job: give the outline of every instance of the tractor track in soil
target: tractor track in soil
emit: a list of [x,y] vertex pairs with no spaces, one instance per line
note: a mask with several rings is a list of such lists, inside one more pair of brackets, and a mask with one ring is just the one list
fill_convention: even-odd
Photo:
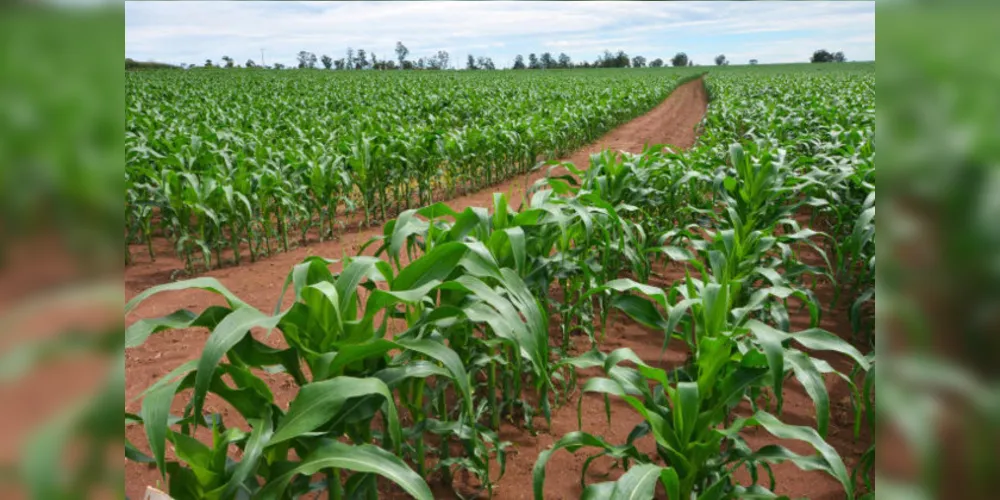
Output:
[[[701,78],[680,85],[664,101],[645,114],[605,134],[602,138],[562,159],[580,166],[589,165],[589,155],[608,149],[638,153],[647,145],[663,144],[682,149],[692,146],[697,138],[697,127],[708,107],[707,94]],[[312,254],[337,259],[356,254],[363,244],[383,231],[380,226],[340,234],[338,240],[306,245],[258,261],[202,273],[215,278],[248,304],[265,311],[271,310],[278,299],[284,279],[293,266]],[[497,499],[532,499],[532,469],[539,454],[565,433],[577,430],[576,398],[569,404],[553,409],[551,430],[540,418],[536,420],[537,436],[511,424],[503,424],[499,438],[511,442],[505,474],[493,490]],[[138,413],[140,401],[130,401],[144,389],[177,366],[198,356],[209,334],[202,329],[187,329],[154,334],[143,345],[126,351],[126,411]],[[627,346],[652,365],[669,369],[683,362],[687,353],[671,348],[661,355],[662,334],[653,333],[615,312],[611,319],[602,350],[607,351]],[[612,421],[607,423],[601,398],[588,396],[582,406],[583,430],[604,436],[611,443],[623,443],[640,418],[624,402],[612,402]],[[818,499],[843,498],[839,485],[821,472],[803,472],[788,463],[774,467],[779,494]],[[575,454],[560,450],[548,463],[544,497],[553,499],[580,498],[580,476],[587,453],[585,449]],[[842,383],[831,378],[827,380],[831,393],[832,412],[830,440],[851,468],[870,443],[870,437],[854,443],[850,416],[844,418],[841,404],[848,393]],[[141,318],[159,317],[183,308],[199,311],[211,305],[224,304],[216,294],[193,290],[154,295],[125,319],[127,325]],[[492,206],[493,192],[507,193],[512,207],[520,206],[529,187],[546,173],[544,169],[507,180],[490,188],[445,201],[454,209]],[[125,294],[127,300],[149,287],[166,281],[181,261],[166,258],[125,268]],[[154,466],[125,461],[125,490],[129,498],[141,498],[147,485],[155,485],[160,478]],[[811,402],[799,386],[789,383],[785,392],[785,414],[795,424],[814,424]],[[276,403],[284,407],[297,394],[295,385],[281,375],[262,375],[274,393]],[[851,334],[845,309],[824,310],[822,327],[841,335]],[[228,425],[246,426],[236,414],[210,396],[204,410],[222,413]],[[621,473],[609,470],[609,461],[596,460],[589,470],[587,482],[600,481],[602,474],[611,472],[610,479]],[[652,284],[662,286],[684,275],[677,269],[661,269]],[[126,429],[126,435],[139,449],[148,452],[142,428],[134,426]],[[768,435],[749,432],[744,435],[753,448],[777,441]],[[430,483],[439,499],[454,496],[445,486]],[[385,484],[381,497],[407,497]],[[266,343],[279,346],[280,336],[265,338],[260,331],[253,334]],[[832,288],[816,291],[824,304],[829,304]],[[810,453],[798,443],[780,442],[795,452]],[[801,329],[809,316],[793,317],[793,324]],[[181,413],[185,398],[177,398],[172,411]],[[558,336],[558,325],[553,316],[550,335]],[[581,373],[581,380],[597,375],[595,369]],[[653,453],[650,442],[639,451]],[[330,266],[333,272],[340,272],[340,263]],[[465,491],[458,475],[455,486]],[[499,470],[495,463],[490,469],[493,475]],[[285,297],[284,308],[291,304],[290,297]]]

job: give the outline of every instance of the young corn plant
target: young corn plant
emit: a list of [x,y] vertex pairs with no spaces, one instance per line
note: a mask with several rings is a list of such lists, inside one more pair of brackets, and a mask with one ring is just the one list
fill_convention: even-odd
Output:
[[[539,409],[548,421],[550,414],[548,395],[552,388],[552,376],[549,372],[548,323],[544,308],[535,297],[535,292],[522,277],[531,276],[534,263],[528,261],[528,255],[537,255],[535,241],[525,237],[539,217],[540,212],[513,214],[507,209],[506,198],[499,194],[495,199],[495,212],[491,218],[485,211],[470,209],[458,213],[441,204],[405,212],[385,225],[383,237],[372,240],[369,244],[380,244],[375,255],[385,254],[394,267],[402,267],[404,258],[408,260],[453,248],[470,248],[465,271],[456,269],[449,279],[463,280],[470,273],[483,281],[473,284],[478,295],[496,297],[496,301],[471,304],[464,309],[470,322],[455,325],[442,332],[465,361],[482,369],[487,385],[484,390],[489,396],[492,428],[497,430],[502,415],[513,416],[515,408],[523,412],[525,424],[532,429],[532,416]],[[526,377],[538,393],[540,409],[522,399],[522,377]],[[466,299],[463,294],[450,292],[441,296],[439,304],[460,308]],[[473,258],[488,263],[485,267],[473,265]],[[479,323],[488,328],[471,328]],[[495,267],[501,271],[485,271]]]
[[[662,484],[670,498],[737,498],[773,496],[774,482],[769,464],[790,461],[808,470],[823,470],[838,480],[852,499],[854,484],[837,452],[823,440],[829,425],[829,398],[821,374],[837,373],[853,388],[851,379],[792,345],[797,344],[811,350],[830,350],[850,357],[865,371],[869,361],[846,342],[817,328],[788,334],[749,318],[745,311],[732,309],[737,284],[706,282],[688,276],[685,283],[668,292],[628,280],[608,282],[606,288],[620,292],[639,291],[653,301],[630,295],[619,296],[613,304],[641,324],[663,330],[668,341],[673,336],[685,340],[691,353],[688,362],[670,373],[647,365],[628,349],[619,349],[608,355],[596,351],[562,362],[576,368],[603,367],[609,377],[589,379],[581,391],[605,394],[606,411],[610,422],[609,395],[622,398],[645,418],[623,445],[613,445],[598,437],[582,432],[568,434],[540,456],[534,471],[535,497],[542,498],[546,461],[560,447],[574,451],[585,446],[598,448],[597,456],[610,456],[628,470],[618,481],[585,486],[585,496],[605,498],[652,498],[658,483]],[[791,372],[816,404],[818,430],[780,422],[784,380]],[[751,451],[739,434],[744,428],[759,426],[779,438],[806,441],[818,452],[812,456],[801,456],[775,444]],[[661,466],[635,450],[634,441],[651,434],[655,440],[658,457],[667,466]],[[770,388],[775,396],[777,416],[760,408],[758,400],[763,388]],[[745,466],[751,478],[751,485],[738,485],[731,475]],[[746,399],[755,413],[750,417],[736,418],[735,408]],[[758,484],[758,467],[763,467],[772,479],[766,488]],[[619,366],[624,360],[636,365],[635,369]],[[686,324],[690,329],[683,333],[674,330]]]
[[[724,498],[773,497],[774,482],[769,464],[789,461],[804,469],[824,471],[840,482],[849,498],[853,498],[853,484],[839,455],[814,429],[786,424],[770,413],[758,409],[752,416],[733,419],[731,414],[753,387],[764,384],[769,373],[768,356],[761,350],[736,351],[733,339],[724,336],[704,340],[699,346],[698,367],[679,373],[670,373],[647,365],[629,349],[618,349],[607,355],[596,351],[565,362],[580,368],[601,366],[609,376],[589,379],[582,392],[601,394],[622,399],[644,418],[633,431],[624,445],[613,445],[596,436],[580,431],[567,434],[540,455],[533,472],[534,498],[544,498],[545,466],[552,454],[563,448],[573,452],[584,447],[597,449],[585,463],[581,484],[588,466],[598,456],[611,457],[627,470],[617,481],[584,485],[584,498],[653,498],[659,484],[670,498]],[[779,438],[806,441],[817,453],[805,457],[776,444],[752,451],[738,433],[747,428],[759,426]],[[656,442],[657,458],[652,458],[637,451],[634,442],[650,435]],[[745,467],[752,481],[749,485],[737,484],[732,474]],[[759,484],[758,468],[763,468],[772,479],[767,487]],[[620,365],[625,361],[635,364],[635,369]]]
[[[126,314],[154,294],[196,287],[224,296],[228,306],[213,306],[198,314],[183,310],[162,318],[138,320],[126,331],[126,347],[139,346],[148,336],[167,329],[202,327],[212,330],[199,359],[180,366],[144,392],[140,414],[126,417],[144,426],[152,456],[175,498],[231,498],[238,494],[280,499],[324,488],[332,497],[377,495],[374,474],[384,476],[417,498],[431,498],[427,484],[401,458],[413,458],[424,475],[429,454],[435,456],[448,477],[453,468],[471,469],[490,489],[489,460],[492,453],[502,454],[503,443],[476,421],[483,412],[475,407],[471,374],[466,370],[456,329],[477,325],[518,352],[540,373],[548,373],[546,347],[533,333],[548,331],[536,302],[512,270],[499,268],[480,244],[446,243],[394,273],[389,264],[367,256],[351,259],[337,277],[328,272],[329,261],[313,257],[293,269],[284,287],[294,291],[296,301],[290,308],[269,315],[247,305],[211,277],[153,287],[126,304]],[[286,373],[301,389],[286,410],[276,405],[267,384],[253,370]],[[204,414],[207,394],[214,394],[236,410],[251,428],[249,432],[225,426],[218,416]],[[280,331],[288,349],[273,349],[249,334],[252,329]],[[170,416],[170,408],[179,393],[193,390],[182,415]],[[415,425],[403,432],[395,396],[410,410]],[[406,330],[391,341],[385,336],[394,317],[406,322]],[[546,376],[535,380],[547,415],[546,395],[552,383]],[[193,433],[203,425],[212,429],[212,444],[202,444]],[[449,457],[449,441],[456,440],[467,451],[463,457]],[[441,435],[439,450],[427,450],[426,433]],[[234,463],[226,451],[233,445],[243,450],[241,461]],[[166,462],[166,441],[173,444],[178,461]],[[446,403],[448,392],[457,395],[462,404],[452,409]],[[313,485],[309,477],[323,471],[325,478]],[[343,470],[354,473],[344,482]]]

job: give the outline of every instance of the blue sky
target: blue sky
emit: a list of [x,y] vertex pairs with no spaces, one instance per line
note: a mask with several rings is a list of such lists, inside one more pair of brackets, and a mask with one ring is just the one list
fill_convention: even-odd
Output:
[[463,66],[467,54],[490,56],[498,66],[509,66],[516,54],[565,52],[575,60],[594,60],[605,49],[667,60],[678,51],[686,52],[697,64],[711,64],[716,54],[726,54],[734,64],[744,64],[753,57],[762,63],[805,62],[816,48],[844,52],[849,60],[875,60],[875,2],[262,2],[126,2],[126,57],[170,63],[202,64],[207,58],[217,62],[226,54],[242,65],[249,57],[259,63],[264,48],[266,62],[293,65],[300,50],[343,58],[347,47],[362,48],[383,58],[395,58],[394,49],[397,39],[410,48],[409,60],[447,50],[453,66]]

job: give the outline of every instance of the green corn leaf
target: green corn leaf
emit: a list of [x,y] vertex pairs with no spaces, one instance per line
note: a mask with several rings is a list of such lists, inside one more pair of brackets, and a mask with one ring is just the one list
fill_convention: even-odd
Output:
[[[591,392],[614,395],[620,397],[626,394],[625,389],[617,381],[601,377],[594,377],[587,380],[581,389],[581,397],[578,403],[578,429],[582,429],[582,406],[584,402],[582,395]],[[605,410],[608,426],[611,422],[611,415],[610,406],[607,398],[605,398]]]
[[667,332],[668,325],[667,321],[659,310],[649,301],[640,297],[629,295],[621,295],[613,298],[611,305],[619,309],[631,318],[643,325],[648,327]]
[[681,499],[681,486],[679,477],[675,469],[671,467],[663,467],[660,471],[660,482],[664,485],[669,499]]
[[611,481],[596,483],[586,486],[579,500],[606,500],[612,498],[616,488],[616,483]]
[[783,398],[783,384],[785,365],[784,357],[785,349],[782,343],[790,336],[756,320],[749,320],[746,325],[752,333],[756,341],[762,346],[767,357],[772,380],[772,389],[777,400],[779,412],[782,406]]
[[638,464],[632,467],[615,482],[615,486],[610,497],[611,500],[643,500],[652,499],[654,496],[656,485],[661,476],[662,467],[652,464]]
[[215,328],[232,310],[221,306],[209,306],[200,315],[186,310],[179,310],[169,315],[163,317],[150,319],[142,319],[135,322],[126,329],[125,336],[125,347],[130,348],[142,345],[150,335],[167,329],[181,329],[193,327]]
[[396,342],[399,347],[418,352],[440,362],[450,373],[466,404],[466,410],[471,416],[473,404],[469,376],[460,358],[454,351],[443,344],[432,340],[422,340],[400,339]]
[[843,354],[849,357],[866,371],[868,370],[870,366],[866,357],[855,348],[842,339],[831,333],[821,329],[815,328],[792,333],[790,338],[805,347],[812,350],[820,350],[831,351]]
[[425,481],[396,456],[372,445],[351,445],[329,440],[324,442],[301,461],[283,474],[270,480],[257,495],[260,500],[276,500],[281,498],[292,479],[298,474],[310,476],[322,470],[331,468],[344,469],[362,473],[372,473],[380,475],[390,480],[418,500],[433,500],[434,496]]
[[337,350],[330,364],[325,366],[318,366],[314,375],[314,380],[324,380],[334,376],[342,375],[344,368],[356,362],[386,355],[391,350],[398,347],[396,343],[383,339],[374,339],[366,343],[343,345]]
[[316,429],[333,418],[349,399],[370,395],[380,395],[386,399],[390,433],[394,445],[398,448],[401,444],[401,433],[395,405],[389,388],[380,380],[375,378],[359,378],[342,376],[331,379],[304,385],[290,404],[288,411],[278,424],[267,446],[271,447],[310,432]]
[[269,407],[259,419],[252,419],[247,422],[253,428],[243,451],[243,456],[226,485],[223,497],[227,497],[236,491],[254,472],[273,433],[273,427]]
[[446,369],[430,362],[419,360],[412,360],[403,366],[386,368],[373,375],[383,381],[388,387],[393,388],[403,381],[413,378],[425,378],[433,376],[440,377],[451,377],[451,373]]
[[166,478],[165,457],[165,444],[168,430],[168,419],[171,405],[178,388],[185,379],[177,379],[158,386],[147,393],[143,400],[140,412],[150,449],[162,477]]
[[697,383],[690,382],[677,383],[675,397],[673,397],[673,413],[675,431],[682,446],[686,446],[695,431],[695,423],[700,412],[700,406],[701,402]]
[[150,297],[163,292],[193,289],[200,289],[215,293],[224,297],[232,310],[248,305],[236,296],[214,278],[206,277],[197,278],[155,286],[142,292],[126,303],[124,312],[127,317],[137,306]]
[[817,429],[820,435],[825,437],[828,429],[830,416],[830,402],[824,379],[810,357],[800,351],[791,350],[786,352],[785,359],[791,368],[794,375],[801,384],[813,402],[816,409]]
[[303,262],[296,264],[286,278],[278,298],[273,314],[276,315],[280,313],[283,300],[289,286],[292,285],[294,289],[294,296],[296,299],[300,297],[302,288],[310,284],[326,281],[333,281],[333,276],[327,267],[338,260],[327,259],[316,256],[311,256],[306,258]]
[[269,330],[273,329],[280,320],[282,316],[269,316],[246,305],[235,310],[220,321],[207,340],[197,366],[193,398],[194,415],[201,415],[205,397],[216,368],[222,357],[248,334],[251,328],[259,328]]
[[778,447],[768,448],[775,454],[787,452],[786,457],[805,470],[824,470],[843,485],[849,499],[854,498],[854,490],[847,470],[837,451],[830,445],[812,428],[785,424],[772,415],[765,412],[757,412],[752,419],[765,428],[771,434],[780,439],[794,439],[808,443],[819,453],[815,458],[801,457]]
[[437,246],[429,253],[413,261],[399,272],[393,283],[393,289],[398,290],[407,290],[417,288],[433,281],[442,281],[446,279],[453,273],[462,257],[469,251],[465,244],[457,242],[449,242]]

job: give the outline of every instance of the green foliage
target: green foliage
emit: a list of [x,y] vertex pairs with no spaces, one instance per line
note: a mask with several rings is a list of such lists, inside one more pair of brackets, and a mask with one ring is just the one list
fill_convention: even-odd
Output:
[[[772,463],[790,462],[806,470],[822,470],[839,482],[852,499],[859,477],[872,494],[873,445],[853,473],[824,439],[831,427],[827,374],[846,383],[855,406],[855,436],[864,424],[874,427],[874,356],[819,328],[821,305],[815,292],[822,282],[850,301],[849,314],[859,338],[874,341],[874,73],[750,74],[725,70],[709,79],[712,101],[698,143],[686,153],[652,145],[640,154],[604,152],[591,156],[589,168],[551,162],[548,176],[536,182],[525,207],[512,208],[502,193],[490,207],[459,210],[431,201],[430,192],[441,189],[476,188],[480,174],[496,180],[535,165],[539,143],[551,146],[576,140],[628,114],[556,136],[557,128],[531,128],[515,131],[504,121],[537,117],[537,109],[517,115],[517,99],[504,99],[504,107],[481,105],[483,116],[455,114],[475,98],[460,87],[466,77],[513,92],[551,90],[563,83],[551,78],[405,74],[416,85],[392,87],[399,80],[362,74],[342,80],[358,88],[378,81],[404,95],[423,84],[423,99],[391,98],[379,115],[358,114],[356,125],[310,115],[290,106],[294,119],[270,128],[215,136],[220,148],[193,135],[172,167],[156,170],[148,166],[163,159],[147,144],[145,176],[129,186],[163,194],[180,251],[198,250],[207,259],[216,248],[213,238],[234,233],[216,222],[244,218],[263,246],[319,214],[319,228],[333,229],[331,203],[363,206],[369,219],[386,218],[381,235],[364,245],[376,255],[353,257],[334,275],[327,266],[333,262],[313,256],[292,269],[282,289],[296,298],[291,307],[259,312],[208,277],[148,289],[126,305],[126,315],[154,294],[194,288],[222,295],[227,305],[138,320],[125,331],[127,349],[169,329],[205,328],[211,331],[199,358],[176,369],[143,392],[140,414],[125,419],[144,425],[152,457],[127,444],[127,458],[156,463],[176,498],[294,498],[326,488],[333,498],[377,495],[376,474],[418,498],[428,497],[427,479],[438,472],[447,485],[456,470],[468,470],[488,495],[496,478],[489,465],[496,458],[502,476],[508,443],[498,440],[502,421],[534,430],[535,415],[551,420],[551,405],[571,401],[575,391],[623,400],[643,418],[623,445],[584,432],[570,432],[539,456],[532,479],[535,498],[542,498],[547,462],[559,450],[597,449],[584,465],[583,478],[596,455],[609,457],[627,471],[615,481],[584,485],[583,498],[651,498],[661,486],[670,498],[776,498]],[[648,365],[629,349],[602,350],[603,328],[612,307],[670,339],[680,339],[688,351],[688,361],[670,371]],[[631,99],[641,108],[641,79],[620,81],[623,86],[640,85],[635,98],[582,85],[561,90],[590,100],[566,101],[563,111],[580,106],[589,112]],[[782,422],[784,384],[794,377],[815,406],[815,428]],[[264,80],[280,99],[317,99],[296,94],[288,88],[317,88],[328,76],[304,72]],[[389,146],[409,132],[367,116],[427,116],[425,126],[441,132],[415,139],[407,146]],[[804,456],[777,445],[751,449],[740,433],[758,427],[778,438],[805,442],[815,452]],[[292,381],[300,389],[287,409],[275,404],[262,369]],[[248,425],[228,428],[222,417],[205,413],[209,393],[231,406]],[[661,263],[683,267],[684,277],[660,287],[647,284]],[[592,350],[570,357],[571,335],[587,334]],[[856,366],[853,373],[839,373],[825,359],[842,356]],[[482,151],[521,164],[501,173]],[[285,348],[273,348],[258,339],[264,332],[278,332]],[[146,92],[172,92],[154,80],[131,82]],[[795,306],[809,312],[809,326],[792,328]],[[642,454],[635,445],[641,438],[655,441],[656,458]],[[601,368],[605,374],[578,384],[578,369]],[[134,121],[176,112],[166,109],[132,114]],[[152,233],[136,203],[137,233]],[[211,429],[211,444],[194,439],[194,428]],[[317,138],[321,127],[337,147],[332,153]],[[732,473],[745,467],[751,484],[738,484]],[[182,415],[170,415],[174,401],[186,397]],[[547,142],[521,143],[546,130]],[[232,446],[242,451],[238,462],[227,453]],[[550,338],[550,316],[559,318]]]
[[[559,157],[660,103],[678,82],[672,75],[601,72],[560,73],[558,77],[533,74],[404,74],[376,72],[204,72],[130,73],[126,75],[125,189],[126,243],[145,243],[150,257],[154,258],[152,238],[166,237],[192,273],[197,262],[204,268],[220,267],[229,258],[238,265],[248,252],[251,262],[318,234],[320,240],[336,236],[339,225],[361,213],[366,225],[407,209],[431,203],[436,195],[448,197],[486,187],[534,168],[540,159]],[[312,67],[315,55],[303,51],[299,65]]]
[[[617,481],[585,485],[584,497],[611,498],[630,492],[630,498],[652,498],[658,482],[672,498],[738,498],[775,496],[770,464],[789,461],[806,470],[823,470],[842,484],[849,498],[853,498],[857,476],[864,477],[870,493],[874,445],[852,475],[834,449],[823,440],[830,425],[830,402],[824,376],[834,374],[850,389],[855,406],[855,435],[866,418],[873,423],[873,376],[867,373],[862,392],[855,383],[875,361],[841,338],[817,328],[821,306],[812,291],[823,280],[854,301],[849,314],[857,332],[873,320],[874,282],[874,74],[835,73],[771,77],[733,72],[709,80],[715,98],[703,123],[704,131],[694,150],[681,154],[652,150],[578,173],[585,188],[634,214],[647,234],[658,234],[661,247],[647,250],[686,267],[686,277],[662,289],[645,284],[646,279],[615,279],[588,292],[595,296],[614,293],[610,303],[644,326],[664,332],[664,350],[671,339],[683,340],[689,353],[688,361],[670,372],[648,366],[630,350],[594,351],[560,363],[575,369],[602,367],[608,377],[589,379],[581,391],[625,400],[644,420],[621,446],[582,432],[568,434],[540,456],[534,471],[535,497],[542,498],[546,462],[557,449],[597,448],[597,456],[608,456],[628,471]],[[785,380],[794,377],[815,405],[816,428],[787,425],[780,420]],[[758,426],[779,438],[806,441],[817,453],[804,457],[774,444],[752,451],[739,435],[744,428]],[[790,299],[808,309],[812,328],[791,333]],[[846,357],[857,367],[853,373],[840,373],[814,354],[820,351]],[[636,452],[635,440],[652,435],[659,461]],[[751,418],[735,418],[734,408],[745,400],[755,412]],[[745,466],[753,484],[736,484],[731,473]],[[758,466],[772,477],[769,485],[758,484]],[[801,226],[802,215],[823,232]],[[815,253],[820,263],[808,263],[803,253]]]

